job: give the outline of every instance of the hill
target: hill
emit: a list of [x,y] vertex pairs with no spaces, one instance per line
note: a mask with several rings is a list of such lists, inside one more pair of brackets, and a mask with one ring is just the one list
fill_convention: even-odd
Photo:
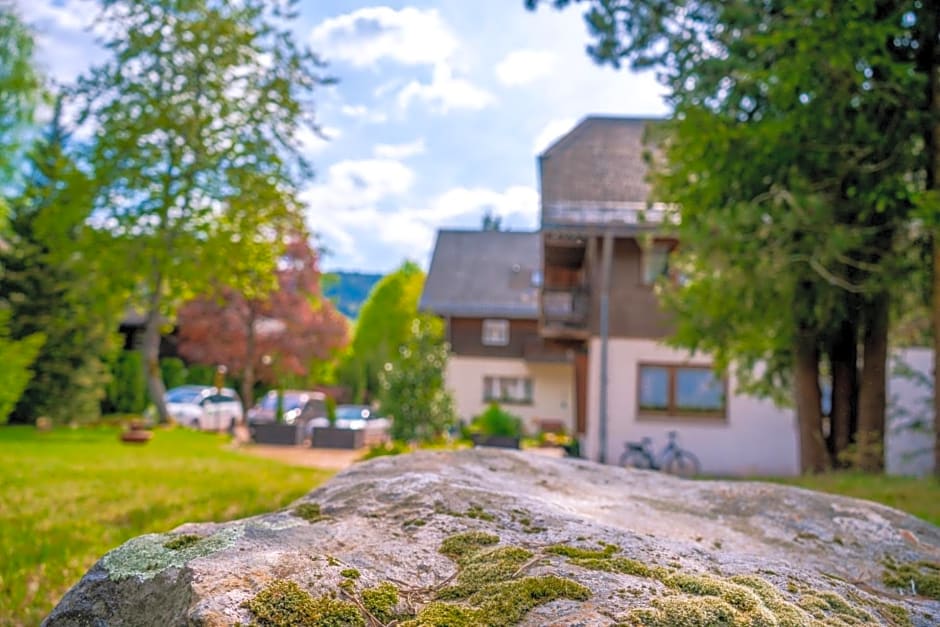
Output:
[[379,274],[371,274],[356,272],[346,272],[341,271],[324,274],[323,285],[324,294],[334,302],[341,313],[351,319],[356,319],[362,304],[368,296],[373,286],[383,277]]

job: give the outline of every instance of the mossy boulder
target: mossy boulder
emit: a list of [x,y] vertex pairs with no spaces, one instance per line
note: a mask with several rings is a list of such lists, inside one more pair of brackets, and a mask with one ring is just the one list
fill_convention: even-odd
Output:
[[137,537],[104,556],[62,600],[45,622],[49,626],[173,624],[214,625],[520,625],[867,625],[922,626],[940,624],[940,529],[910,516],[873,503],[763,483],[694,481],[517,451],[478,449],[383,457],[353,466],[291,507],[267,515],[221,524],[188,524],[167,533]]

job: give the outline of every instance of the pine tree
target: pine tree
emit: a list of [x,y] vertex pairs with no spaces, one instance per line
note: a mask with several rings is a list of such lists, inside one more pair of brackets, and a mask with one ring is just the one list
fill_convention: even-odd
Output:
[[46,339],[32,368],[33,375],[10,416],[10,422],[31,423],[41,416],[60,422],[95,418],[99,412],[99,401],[105,378],[103,359],[111,345],[107,322],[100,316],[89,285],[95,277],[81,261],[53,247],[51,233],[65,233],[69,230],[68,217],[74,214],[63,205],[80,201],[82,182],[79,174],[63,151],[65,137],[59,121],[60,105],[48,133],[32,151],[28,165],[28,177],[22,194],[10,201],[9,244],[0,254],[0,265],[5,269],[0,278],[0,292],[11,313],[9,332],[14,340],[41,333]]

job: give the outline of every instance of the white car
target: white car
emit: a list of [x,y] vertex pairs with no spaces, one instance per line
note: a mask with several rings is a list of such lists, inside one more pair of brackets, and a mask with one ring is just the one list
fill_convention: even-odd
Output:
[[179,424],[201,430],[222,431],[230,429],[243,418],[242,403],[237,393],[229,388],[217,388],[209,386],[187,385],[168,390],[165,397],[168,413]]

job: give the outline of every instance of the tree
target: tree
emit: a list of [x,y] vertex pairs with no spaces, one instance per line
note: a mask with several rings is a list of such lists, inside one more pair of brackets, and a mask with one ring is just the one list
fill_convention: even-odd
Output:
[[[296,192],[300,181],[310,174],[297,139],[303,126],[310,126],[309,97],[326,80],[319,75],[320,62],[312,53],[297,46],[289,28],[295,2],[196,0],[102,0],[101,26],[108,34],[103,42],[115,57],[80,80],[79,92],[86,101],[83,118],[98,126],[87,160],[95,176],[96,191],[91,215],[112,256],[115,279],[131,284],[147,318],[142,348],[149,394],[163,422],[167,417],[158,362],[161,317],[172,320],[180,303],[210,287],[241,254],[244,243],[297,206]],[[273,269],[258,268],[258,276],[273,278]]]
[[0,2],[0,191],[8,185],[25,139],[24,135],[32,126],[35,108],[41,96],[41,78],[34,64],[34,41],[31,32],[22,22],[12,6],[5,2]]
[[[897,274],[896,242],[910,217],[916,190],[910,173],[917,171],[917,127],[908,113],[923,106],[917,79],[895,67],[898,55],[911,29],[908,3],[838,3],[822,7],[816,2],[665,3],[660,1],[589,0],[586,18],[595,40],[588,50],[599,62],[659,68],[675,108],[657,186],[662,197],[683,207],[679,238],[700,284],[678,289],[679,343],[692,348],[710,348],[749,365],[765,357],[770,375],[792,374],[805,470],[820,470],[829,464],[822,436],[819,381],[821,357],[828,354],[834,387],[832,448],[846,446],[845,430],[856,408],[863,467],[878,469],[882,460],[877,450],[884,431],[886,360],[891,279]],[[862,386],[854,384],[857,347],[863,357]],[[694,299],[708,298],[714,307],[695,310]],[[755,338],[762,326],[775,342]],[[773,286],[753,287],[772,276]],[[729,340],[717,326],[740,338]],[[554,0],[558,8],[572,3],[567,0]]]
[[487,210],[484,214],[482,221],[482,231],[501,231],[501,216],[493,215],[491,211]]
[[399,354],[399,348],[410,338],[412,322],[417,314],[419,301],[424,282],[424,274],[418,266],[411,262],[406,262],[395,272],[385,277],[376,284],[362,307],[355,329],[351,346],[340,368],[340,378],[353,388],[353,395],[357,402],[378,396],[379,388],[379,374],[388,362],[393,362]]
[[[21,147],[24,132],[32,125],[34,110],[40,95],[40,78],[35,68],[33,57],[34,42],[31,33],[22,23],[10,5],[3,2],[0,6],[0,253],[10,252],[11,245],[5,241],[7,205],[4,195],[14,181],[16,158]],[[0,424],[5,423],[9,414],[32,375],[30,368],[44,340],[44,335],[34,334],[21,338],[11,338],[9,328],[11,314],[6,293],[0,290],[0,381],[4,381],[0,395]],[[0,265],[0,276],[5,276],[5,265]]]
[[109,316],[101,314],[94,284],[100,280],[93,268],[61,250],[54,250],[50,242],[61,244],[66,237],[51,236],[51,230],[65,234],[77,227],[69,221],[76,213],[69,205],[82,204],[87,183],[64,151],[66,139],[60,120],[62,97],[56,100],[55,114],[46,134],[32,149],[26,164],[26,184],[21,193],[11,200],[9,246],[0,252],[0,264],[5,269],[0,278],[0,290],[12,314],[10,332],[13,338],[25,338],[41,332],[46,338],[32,368],[34,374],[10,418],[13,422],[32,423],[42,415],[62,424],[74,419],[94,419],[99,413],[103,386],[107,377],[103,358],[112,348]]
[[429,441],[441,437],[454,422],[455,416],[452,399],[445,387],[444,376],[449,349],[443,338],[443,324],[441,320],[427,314],[414,316],[408,327],[408,336],[401,346],[395,360],[386,363],[379,376],[381,388],[381,407],[383,412],[392,419],[391,435],[393,439],[408,441]]
[[302,233],[291,238],[279,263],[276,275],[278,288],[267,294],[248,297],[231,287],[222,288],[216,296],[202,297],[184,305],[179,314],[179,350],[181,355],[193,362],[210,365],[224,364],[231,373],[239,375],[242,383],[242,399],[247,408],[252,405],[256,377],[274,385],[283,374],[307,375],[315,362],[326,360],[346,344],[347,324],[344,318],[320,292],[320,273],[317,266],[317,258],[307,236]]

